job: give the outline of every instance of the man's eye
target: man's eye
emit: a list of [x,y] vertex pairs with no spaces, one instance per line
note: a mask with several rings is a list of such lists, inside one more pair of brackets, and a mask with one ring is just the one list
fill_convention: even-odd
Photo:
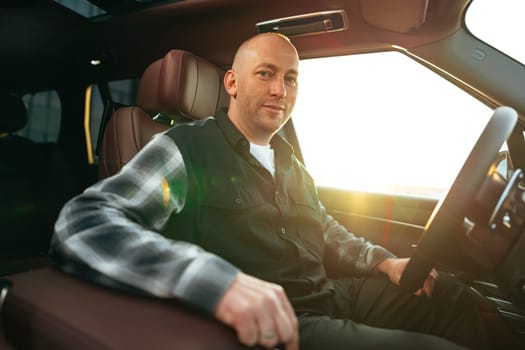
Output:
[[290,86],[294,86],[293,87],[297,86],[298,83],[297,78],[293,77],[288,77],[284,80],[286,80],[286,84]]
[[260,71],[257,73],[260,77],[265,78],[269,78],[271,77],[271,73],[268,71]]

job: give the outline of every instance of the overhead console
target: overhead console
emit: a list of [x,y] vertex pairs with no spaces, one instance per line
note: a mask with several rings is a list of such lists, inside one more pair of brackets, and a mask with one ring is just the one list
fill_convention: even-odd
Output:
[[277,32],[290,37],[295,36],[317,34],[339,31],[348,29],[348,18],[346,12],[343,10],[335,10],[333,11],[324,11],[276,19],[266,21],[257,23],[256,26],[258,33],[271,32]]
[[427,16],[428,0],[361,0],[360,3],[362,17],[367,23],[378,28],[394,32],[403,33],[407,33],[421,27],[425,22]]

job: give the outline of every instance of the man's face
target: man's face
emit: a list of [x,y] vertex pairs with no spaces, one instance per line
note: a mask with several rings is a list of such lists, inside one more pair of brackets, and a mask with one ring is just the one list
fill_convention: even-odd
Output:
[[235,80],[233,94],[237,115],[234,119],[242,131],[247,133],[255,139],[262,137],[268,139],[280,129],[289,118],[295,104],[297,94],[298,62],[297,54],[294,48],[281,37],[270,35],[258,40],[242,52],[242,56],[234,66],[232,74]]

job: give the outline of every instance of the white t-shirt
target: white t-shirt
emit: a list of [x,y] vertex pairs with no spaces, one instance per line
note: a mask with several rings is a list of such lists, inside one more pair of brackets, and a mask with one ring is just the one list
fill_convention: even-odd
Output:
[[275,173],[275,168],[274,151],[271,147],[271,145],[262,145],[264,146],[254,144],[250,142],[250,152],[274,177]]

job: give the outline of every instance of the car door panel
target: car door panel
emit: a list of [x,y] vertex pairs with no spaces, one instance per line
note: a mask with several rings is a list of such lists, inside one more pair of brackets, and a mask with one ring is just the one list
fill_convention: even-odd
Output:
[[328,212],[346,228],[357,236],[361,236],[375,243],[386,247],[399,256],[410,256],[424,229],[426,223],[437,203],[437,199],[402,195],[370,193],[324,187],[318,187],[319,195]]

